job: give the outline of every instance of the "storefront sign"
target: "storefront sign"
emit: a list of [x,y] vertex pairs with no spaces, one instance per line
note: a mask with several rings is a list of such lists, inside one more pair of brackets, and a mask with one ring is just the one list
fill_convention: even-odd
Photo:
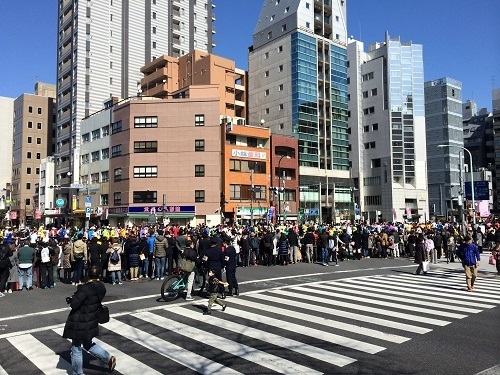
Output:
[[243,150],[232,149],[232,156],[235,157],[239,157],[256,159],[260,159],[265,160],[266,158],[266,153],[264,152],[253,151]]
[[165,213],[165,215],[171,214],[186,213],[196,213],[196,206],[185,206],[165,205],[165,211],[163,211],[163,206],[141,206],[119,207],[115,207],[109,208],[109,214],[145,214],[161,214]]

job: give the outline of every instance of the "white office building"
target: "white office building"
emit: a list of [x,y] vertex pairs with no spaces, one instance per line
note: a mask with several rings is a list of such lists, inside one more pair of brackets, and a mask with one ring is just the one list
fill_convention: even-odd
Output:
[[57,106],[56,183],[65,185],[71,182],[78,183],[80,153],[78,148],[81,135],[80,122],[83,118],[102,109],[102,102],[112,96],[126,98],[137,94],[142,76],[140,68],[157,57],[165,54],[175,57],[183,55],[194,49],[211,52],[215,42],[212,38],[215,30],[212,24],[215,19],[212,1],[149,0],[145,1],[119,0],[90,0],[86,1],[68,0],[58,0]]
[[[14,98],[0,97],[0,131],[3,136],[0,139],[0,149],[4,151],[5,155],[12,155],[13,143],[13,133],[14,111]],[[0,208],[5,209],[5,199],[8,197],[5,190],[10,189],[12,169],[12,157],[4,157],[2,163],[0,163],[0,188],[2,191],[0,201]]]
[[349,105],[350,115],[349,119],[352,169],[352,176],[358,189],[354,193],[359,201],[361,214],[365,219],[401,222],[406,219],[422,222],[429,218],[427,188],[426,132],[425,119],[424,93],[423,52],[422,45],[399,41],[399,37],[391,39],[387,33],[385,42],[371,44],[366,52],[363,43],[350,38],[348,47]]

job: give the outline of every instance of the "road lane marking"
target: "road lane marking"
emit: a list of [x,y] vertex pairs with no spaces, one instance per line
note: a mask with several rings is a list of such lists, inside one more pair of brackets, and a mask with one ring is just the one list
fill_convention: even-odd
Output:
[[303,374],[320,375],[322,373],[307,367],[244,344],[239,343],[234,341],[191,326],[165,317],[148,312],[131,315],[134,317],[181,335],[215,348],[259,365],[281,374]]
[[353,339],[305,326],[273,318],[260,314],[256,314],[241,310],[237,310],[232,306],[235,304],[246,307],[254,308],[260,310],[269,311],[269,306],[242,299],[233,299],[230,303],[230,307],[226,311],[227,313],[263,323],[274,327],[290,331],[318,339],[322,340],[353,349],[371,354],[374,354],[386,349],[384,347],[363,342],[363,341]]
[[6,339],[24,356],[37,367],[46,375],[67,375],[68,373],[72,373],[72,368],[70,363],[65,360],[41,342],[31,335],[27,334]]
[[[139,374],[156,375],[162,375],[162,373],[157,371],[150,367],[144,364],[140,361],[130,356],[116,348],[108,344],[97,338],[93,338],[92,341],[98,344],[107,351],[117,358],[116,365],[116,370],[125,375],[135,375]],[[59,328],[52,330],[61,336],[62,336],[63,332],[63,328]],[[70,338],[67,340],[71,342]]]
[[120,335],[144,347],[186,367],[199,373],[216,375],[221,374],[241,374],[241,373],[195,353],[190,352],[182,347],[161,339],[153,335],[146,332],[130,326],[115,319],[112,319],[103,326],[116,334]]
[[198,321],[217,326],[217,327],[256,339],[280,347],[293,351],[299,354],[323,361],[327,363],[335,365],[335,361],[332,360],[332,352],[324,349],[312,346],[302,342],[261,330],[234,322],[226,320],[213,316],[205,316],[195,311],[180,307],[171,309],[170,308],[169,312],[190,318]]
[[[395,343],[402,343],[410,340],[410,338],[398,335],[385,333],[381,331],[347,323],[329,318],[327,319],[321,320],[321,324],[341,330]],[[328,308],[323,306],[310,304],[278,298],[266,295],[254,295],[251,297],[266,301],[274,302],[281,305],[287,305],[317,312],[326,313],[330,315],[342,315],[337,313],[341,311]],[[288,316],[290,311],[273,305],[272,312]],[[305,321],[309,321],[307,318],[301,319],[302,314],[294,317],[296,319],[300,319]],[[386,323],[383,327],[387,327]],[[350,313],[348,318],[351,318]],[[366,321],[367,316],[363,321]]]

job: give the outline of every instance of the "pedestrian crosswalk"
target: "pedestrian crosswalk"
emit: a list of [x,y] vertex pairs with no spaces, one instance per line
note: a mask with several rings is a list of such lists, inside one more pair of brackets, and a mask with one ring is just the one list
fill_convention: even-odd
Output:
[[[116,374],[153,375],[168,373],[185,374],[312,374],[336,373],[332,369],[365,363],[382,352],[432,333],[437,328],[449,325],[500,305],[500,280],[496,278],[480,278],[473,293],[466,292],[464,274],[452,271],[436,271],[422,277],[402,272],[379,275],[354,277],[255,291],[227,300],[228,307],[225,312],[216,311],[208,316],[201,314],[206,301],[201,299],[192,303],[171,304],[161,308],[137,311],[112,317],[109,323],[102,326],[101,335],[94,340],[117,358]],[[52,329],[10,336],[0,340],[0,374],[37,373],[54,375],[71,373],[70,343],[62,337],[63,326]],[[85,354],[86,374],[96,374],[104,369],[100,363]]]

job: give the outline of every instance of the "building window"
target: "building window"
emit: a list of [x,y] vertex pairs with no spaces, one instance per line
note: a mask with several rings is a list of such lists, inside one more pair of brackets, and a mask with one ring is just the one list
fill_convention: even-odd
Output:
[[[246,200],[250,200],[252,192],[251,185],[230,185],[230,199]],[[253,195],[254,193],[254,200],[262,201],[266,200],[266,186],[255,185]]]
[[121,144],[112,147],[112,152],[111,156],[112,158],[121,156],[122,154],[122,146]]
[[101,173],[101,182],[109,182],[109,171],[104,171],[102,172]]
[[33,123],[30,121],[28,121],[28,128],[31,128],[29,129],[33,128]]
[[107,126],[102,127],[102,136],[105,137],[103,136],[108,136],[109,134],[109,125],[105,125]]
[[370,127],[367,125],[368,126],[364,126],[364,132],[369,132]]
[[265,162],[230,159],[230,165],[229,163],[230,171],[235,172],[249,173],[252,169],[256,174],[266,174],[266,164]]
[[89,154],[86,154],[82,155],[82,164],[86,164],[89,163]]
[[99,161],[100,153],[99,151],[95,151],[91,153],[91,158],[92,162],[96,162]]
[[121,120],[114,123],[112,123],[111,128],[111,134],[115,134],[121,132],[122,130],[122,122]]
[[269,57],[269,52],[265,52],[264,57],[264,58],[266,61]]
[[195,177],[204,177],[205,175],[205,165],[195,165]]
[[268,32],[267,37],[268,41],[269,40],[272,38],[272,32],[270,32],[272,31]]
[[284,128],[284,123],[280,123],[279,126],[280,130],[283,130]]
[[233,145],[237,144],[236,143],[236,135],[232,134],[226,134],[226,143]]
[[285,8],[284,13],[288,13],[290,8],[289,6]]
[[205,202],[205,190],[195,190],[195,202]]
[[134,142],[134,153],[153,153],[157,152],[157,141],[138,141]]
[[274,13],[270,18],[270,21],[274,21],[275,17]]
[[379,130],[378,129],[378,123],[374,123],[372,126],[372,130],[375,131]]
[[205,151],[205,141],[203,140],[195,140],[195,151]]
[[32,137],[27,137],[27,143],[30,144],[32,143]]
[[36,153],[36,159],[40,160],[41,158],[41,154],[40,153]]
[[33,109],[32,106],[29,106],[28,108],[28,112],[31,113],[33,113]]
[[268,108],[265,109],[265,114],[269,115],[268,114],[270,113],[270,109]]
[[32,155],[32,153],[31,152],[27,152],[27,159],[31,159]]
[[156,27],[153,27],[152,29],[152,33],[155,34],[156,34]]
[[158,126],[158,120],[157,116],[143,116],[139,117],[134,117],[134,127],[137,128],[157,128]]
[[115,192],[114,195],[114,205],[121,205],[121,192]]
[[265,71],[265,74],[264,74],[266,78],[269,77],[269,71]]
[[39,137],[37,137],[36,140],[36,144],[41,145],[42,143],[42,139]]
[[39,175],[40,173],[40,168],[37,167],[35,170],[36,175]]
[[306,22],[306,28],[308,28],[309,30],[310,26],[310,22]]
[[100,129],[96,129],[98,130],[93,130],[92,133],[92,140],[100,139]]
[[269,95],[269,89],[266,89],[264,93],[266,97],[267,96]]
[[372,159],[371,162],[371,168],[380,168],[381,166],[381,159],[379,158],[377,159]]
[[247,137],[247,147],[257,147],[258,144],[257,139],[258,138],[252,137]]
[[283,65],[279,65],[278,70],[280,71],[278,72],[283,72]]
[[101,150],[102,160],[109,159],[109,148],[106,148]]
[[280,103],[279,106],[279,111],[282,111],[284,108],[284,104]]
[[26,172],[27,174],[31,174],[32,172],[32,168],[31,167],[27,167]]
[[195,126],[204,126],[205,124],[205,118],[204,114],[196,114],[195,117]]
[[101,205],[103,205],[107,206],[109,203],[109,198],[108,194],[102,194],[100,199]]
[[287,25],[285,24],[283,24],[281,30],[282,28],[282,32],[285,32],[287,29]]
[[152,44],[152,48],[155,49],[156,49],[156,41],[153,41]]
[[284,85],[282,84],[280,84],[278,88],[279,93],[280,92],[284,90],[283,89]]
[[37,125],[37,129],[40,130],[42,129],[42,123],[38,122]]
[[371,90],[371,95],[373,96],[377,96],[378,92],[377,94],[377,88],[375,88]]
[[363,98],[368,98],[368,91],[364,91],[363,94]]
[[366,81],[370,80],[374,78],[374,72],[369,72],[371,73],[364,74],[362,77],[362,81]]
[[133,194],[133,203],[157,203],[157,191],[134,191]]
[[99,183],[99,173],[92,173],[91,176],[91,183]]
[[374,106],[371,107],[362,109],[364,110],[363,111],[364,115],[373,114],[375,111]]
[[38,107],[37,110],[37,112],[40,116],[42,113],[42,108]]
[[156,166],[136,166],[138,167],[134,167],[133,174],[134,172],[134,178],[157,178],[158,176],[158,167]]
[[122,179],[122,170],[121,168],[117,168],[115,169],[114,170],[114,182],[121,181]]

